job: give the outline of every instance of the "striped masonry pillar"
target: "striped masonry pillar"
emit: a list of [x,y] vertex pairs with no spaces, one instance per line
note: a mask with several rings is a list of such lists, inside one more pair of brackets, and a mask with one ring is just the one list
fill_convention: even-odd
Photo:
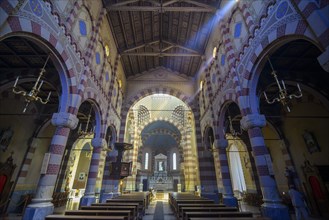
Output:
[[102,183],[101,192],[99,202],[101,203],[105,203],[107,199],[111,199],[113,196],[113,186],[111,185],[110,174],[111,163],[115,161],[115,156],[111,156],[111,153],[113,152],[108,152],[105,159],[105,164],[104,169]]
[[49,152],[45,154],[45,157],[42,165],[42,169],[36,192],[31,204],[26,208],[23,218],[23,220],[36,219],[44,219],[48,215],[53,213],[54,207],[52,203],[51,203],[55,185],[58,174],[59,173],[60,165],[65,149],[70,130],[76,128],[78,121],[77,116],[69,113],[61,112],[59,113],[55,113],[52,118],[52,124],[57,127],[49,148]]
[[269,217],[273,220],[289,220],[290,218],[288,208],[281,203],[281,199],[279,193],[277,189],[277,185],[272,172],[272,163],[270,155],[266,146],[264,140],[261,129],[262,126],[263,128],[266,124],[266,120],[264,115],[256,114],[250,114],[243,117],[240,122],[243,129],[248,131],[248,133],[258,174],[264,203],[263,203],[261,208],[263,216]]
[[90,206],[91,204],[96,202],[95,189],[97,178],[98,172],[101,153],[102,149],[106,147],[106,140],[103,138],[93,138],[91,142],[91,143],[93,147],[92,159],[91,159],[86,187],[84,195],[80,200],[80,206]]
[[227,206],[234,207],[238,207],[237,199],[234,196],[231,179],[229,166],[228,163],[227,154],[226,149],[228,145],[228,141],[225,139],[217,139],[214,143],[215,146],[218,150],[220,166],[221,171],[222,175],[223,191],[223,203]]

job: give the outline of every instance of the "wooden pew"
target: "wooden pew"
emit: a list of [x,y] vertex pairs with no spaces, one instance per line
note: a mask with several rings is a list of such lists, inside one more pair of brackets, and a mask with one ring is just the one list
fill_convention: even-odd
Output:
[[45,217],[45,220],[64,220],[69,219],[88,220],[124,220],[127,218],[124,216],[92,216],[74,215],[70,215],[72,216],[66,215],[49,215]]
[[[208,220],[271,220],[270,218],[264,217],[207,217],[206,219]],[[189,219],[192,220],[206,220],[204,219],[206,218],[197,218],[192,217],[192,218]]]
[[145,200],[143,199],[131,199],[133,198],[127,199],[129,198],[125,199],[120,199],[114,198],[116,199],[110,199],[106,200],[106,203],[109,204],[114,205],[112,204],[119,203],[125,203],[127,205],[133,203],[137,203],[139,204],[139,208],[143,210],[144,211],[147,207],[145,205]]
[[184,213],[189,212],[237,212],[239,211],[237,207],[205,207],[199,206],[186,207],[184,206],[180,208],[178,215],[179,218],[184,216]]
[[182,203],[187,204],[214,204],[214,201],[212,200],[201,199],[197,200],[193,199],[195,200],[189,200],[183,199],[181,200],[174,200],[173,206],[173,210],[176,212],[178,212],[178,205],[180,204],[184,204]]
[[178,210],[176,214],[178,215],[176,215],[179,219],[181,215],[181,208],[184,207],[227,207],[223,204],[213,204],[211,203],[207,204],[209,203],[204,204],[203,202],[203,204],[187,203],[181,203],[177,205],[177,210]]
[[131,213],[132,219],[136,219],[138,214],[137,212],[138,204],[131,206],[127,206],[127,204],[121,206],[115,205],[117,206],[108,205],[110,204],[104,204],[106,205],[95,206],[97,205],[87,206],[81,206],[80,209],[83,210],[127,210],[131,211]]
[[206,217],[207,219],[210,217],[220,217],[221,220],[222,218],[223,217],[232,218],[247,217],[252,218],[253,216],[254,215],[250,212],[194,212],[190,211],[192,212],[185,212],[183,218],[185,220],[190,220],[190,218],[196,217],[205,219]]
[[125,220],[130,220],[131,218],[131,211],[127,210],[73,210],[69,211],[65,211],[65,216],[77,215],[81,216],[85,215],[90,216],[124,216],[125,218]]

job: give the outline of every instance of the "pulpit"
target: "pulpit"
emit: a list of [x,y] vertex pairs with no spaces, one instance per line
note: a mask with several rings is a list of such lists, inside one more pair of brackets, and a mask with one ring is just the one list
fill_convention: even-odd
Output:
[[126,143],[115,143],[114,146],[115,148],[118,152],[118,154],[116,162],[112,162],[110,166],[110,176],[116,179],[122,179],[130,175],[131,175],[131,162],[121,162],[124,151],[129,150],[130,150],[133,148],[132,144]]

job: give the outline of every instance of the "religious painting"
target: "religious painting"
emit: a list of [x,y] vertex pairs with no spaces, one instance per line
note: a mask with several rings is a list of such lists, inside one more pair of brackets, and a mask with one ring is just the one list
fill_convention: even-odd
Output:
[[320,150],[320,148],[316,139],[315,135],[311,132],[307,130],[305,130],[302,136],[303,136],[304,141],[309,152],[311,154],[315,152],[319,152]]

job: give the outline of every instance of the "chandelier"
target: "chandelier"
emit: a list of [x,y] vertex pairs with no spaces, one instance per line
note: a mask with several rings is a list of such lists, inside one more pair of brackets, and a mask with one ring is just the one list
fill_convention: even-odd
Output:
[[232,120],[230,114],[228,117],[229,122],[229,126],[230,132],[234,138],[234,140],[237,136],[242,134],[242,132],[240,129],[239,133],[237,130],[236,132],[233,126]]
[[87,122],[87,123],[84,130],[82,130],[82,123],[80,123],[78,131],[78,134],[82,136],[90,135],[94,133],[95,128],[93,125],[88,132],[88,130],[91,117],[91,115],[92,107],[91,107],[88,115]]
[[16,88],[19,78],[19,76],[17,77],[14,85],[12,90],[13,92],[13,93],[21,95],[25,98],[25,102],[26,104],[23,110],[23,112],[24,114],[29,104],[33,101],[38,101],[42,104],[47,104],[49,100],[51,93],[52,92],[50,92],[45,100],[38,96],[39,93],[42,86],[44,82],[42,79],[40,83],[40,80],[41,78],[46,71],[45,68],[50,57],[50,55],[48,55],[47,59],[39,74],[39,75],[34,85],[30,91],[29,92],[22,90],[18,90],[17,86]]
[[298,92],[295,94],[288,94],[285,83],[282,79],[280,84],[276,72],[273,67],[271,62],[269,58],[268,60],[272,70],[271,74],[274,78],[278,87],[279,91],[279,96],[270,100],[268,98],[265,91],[263,92],[267,103],[270,104],[272,104],[276,102],[280,102],[283,106],[285,106],[288,112],[290,112],[290,108],[288,104],[289,104],[290,100],[294,98],[301,98],[302,96],[302,92],[298,83],[297,84]]

